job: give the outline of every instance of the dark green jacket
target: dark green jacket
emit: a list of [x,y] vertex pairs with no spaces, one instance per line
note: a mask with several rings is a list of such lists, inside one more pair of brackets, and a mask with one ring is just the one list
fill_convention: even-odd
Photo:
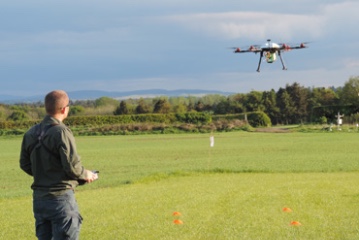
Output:
[[[75,140],[71,131],[68,127],[58,120],[50,116],[46,116],[40,125],[41,130],[45,128],[45,126],[53,125],[47,130],[42,139],[42,144],[38,141],[36,133],[36,127],[34,126],[24,135],[21,148],[20,161],[20,165],[21,169],[33,177],[34,181],[31,187],[34,192],[34,198],[45,197],[50,197],[54,195],[60,195],[69,189],[74,189],[80,182],[84,182],[85,176],[85,172],[76,149]],[[42,146],[43,143],[46,147]]]

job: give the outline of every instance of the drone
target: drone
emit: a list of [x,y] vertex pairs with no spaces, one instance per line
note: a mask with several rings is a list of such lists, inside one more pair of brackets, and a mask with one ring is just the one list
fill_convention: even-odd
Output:
[[260,57],[258,65],[257,72],[260,72],[260,68],[262,59],[264,56],[267,63],[272,63],[276,61],[277,59],[277,53],[281,61],[283,68],[283,70],[287,70],[281,55],[282,51],[289,51],[295,49],[300,49],[307,48],[306,44],[309,44],[306,42],[302,43],[291,46],[287,44],[283,43],[278,44],[270,41],[272,40],[268,38],[267,43],[261,46],[259,45],[253,45],[248,48],[243,50],[239,48],[236,47],[232,49],[235,49],[234,53],[245,53],[247,52],[260,53]]

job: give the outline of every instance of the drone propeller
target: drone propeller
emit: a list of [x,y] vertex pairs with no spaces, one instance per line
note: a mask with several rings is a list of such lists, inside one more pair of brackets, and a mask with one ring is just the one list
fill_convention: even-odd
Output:
[[239,47],[230,47],[227,49],[231,49],[234,50],[235,53],[238,53],[242,51]]
[[289,51],[293,49],[298,49],[307,48],[307,44],[311,43],[309,42],[301,42],[303,43],[296,44],[280,43],[278,44],[280,45],[282,50],[287,51]]
[[236,50],[233,52],[238,53],[252,52],[256,53],[261,51],[261,47],[258,45],[252,45],[248,47],[238,48],[240,47],[233,47],[229,48],[232,49]]

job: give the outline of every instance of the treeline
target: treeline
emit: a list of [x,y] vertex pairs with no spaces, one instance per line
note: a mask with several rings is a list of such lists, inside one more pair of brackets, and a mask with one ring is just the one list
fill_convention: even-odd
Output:
[[[344,117],[344,122],[349,123],[357,123],[359,119],[358,111],[359,101],[359,77],[351,77],[344,86],[336,88],[312,87],[305,87],[295,83],[282,87],[277,90],[263,91],[252,91],[248,93],[240,93],[228,96],[218,95],[208,95],[200,97],[191,96],[185,97],[162,97],[118,100],[106,97],[104,97],[94,100],[79,100],[71,102],[70,112],[69,116],[97,116],[101,115],[110,116],[138,116],[152,114],[170,114],[203,113],[209,114],[212,116],[234,114],[244,114],[254,112],[262,112],[269,118],[270,124],[275,125],[314,123],[336,123],[336,115],[340,112]],[[16,122],[37,120],[42,119],[45,115],[43,102],[29,104],[0,105],[0,121],[12,121]]]

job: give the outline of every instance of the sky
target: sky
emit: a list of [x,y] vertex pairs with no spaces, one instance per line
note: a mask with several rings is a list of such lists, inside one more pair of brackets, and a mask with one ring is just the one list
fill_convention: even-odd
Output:
[[[55,1],[51,0],[12,0],[0,2],[0,95],[24,96],[43,95],[54,89],[62,89],[69,92],[83,90],[96,90],[124,92],[137,90],[158,89],[174,90],[179,89],[201,89],[240,93],[275,90],[295,82],[305,87],[342,87],[351,77],[359,75],[359,33],[357,25],[359,21],[359,1],[339,0],[255,0],[249,1],[231,0],[70,0]],[[309,41],[308,48],[282,53],[288,71],[283,71],[279,60],[271,64],[262,61],[261,72],[256,72],[259,56],[253,53],[234,54],[232,47],[247,48],[252,45],[263,45],[268,38],[277,43],[297,44]]]

